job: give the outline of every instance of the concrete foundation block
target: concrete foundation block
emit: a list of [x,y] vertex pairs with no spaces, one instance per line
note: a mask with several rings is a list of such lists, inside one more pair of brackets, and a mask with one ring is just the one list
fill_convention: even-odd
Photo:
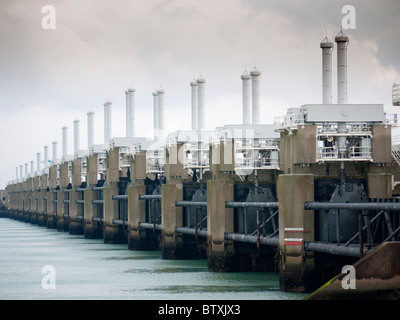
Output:
[[279,242],[280,262],[279,266],[280,280],[280,288],[282,291],[303,292],[311,292],[314,288],[314,260],[313,253],[305,252],[303,245],[304,241],[314,241],[314,215],[313,211],[306,211],[303,204],[307,201],[314,201],[314,176],[311,174],[284,174],[279,176],[278,181],[279,217]]

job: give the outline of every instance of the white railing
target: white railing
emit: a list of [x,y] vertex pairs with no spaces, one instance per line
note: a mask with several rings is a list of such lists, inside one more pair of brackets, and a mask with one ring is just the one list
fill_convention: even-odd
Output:
[[164,171],[164,154],[162,150],[158,150],[154,151],[147,151],[146,154],[146,173],[163,173]]
[[123,168],[130,167],[130,160],[128,155],[122,155],[121,157],[120,155],[119,168]]
[[98,156],[98,173],[102,173],[106,172],[106,153],[99,153]]
[[317,160],[322,160],[326,161],[333,160],[343,160],[350,159],[367,160],[371,160],[372,158],[372,147],[370,146],[354,146],[350,147],[346,158],[339,158],[339,154],[337,148],[335,147],[318,147],[317,150]]
[[[397,128],[398,124],[398,121],[397,114],[387,113],[385,113],[385,123],[390,125],[392,126],[396,126]],[[400,104],[400,99],[399,102]]]
[[368,159],[372,159],[372,147],[370,146],[353,146],[351,147],[350,148],[350,158],[355,159],[355,158],[360,159],[358,158]]
[[392,156],[393,158],[397,163],[400,167],[400,136],[392,136]]
[[294,108],[288,110],[286,115],[277,117],[274,118],[274,127],[275,131],[288,130],[292,130],[297,129],[297,126],[300,125],[304,124],[304,114],[301,110],[300,108]]
[[196,142],[189,142],[184,144],[184,169],[196,169],[200,168],[205,169],[209,169],[209,144],[200,143]]

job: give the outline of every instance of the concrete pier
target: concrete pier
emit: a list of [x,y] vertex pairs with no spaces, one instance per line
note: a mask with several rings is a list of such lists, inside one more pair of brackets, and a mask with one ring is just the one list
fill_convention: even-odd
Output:
[[81,187],[81,171],[82,163],[81,165],[82,160],[79,158],[72,161],[72,187],[69,193],[69,232],[72,234],[83,234],[83,220],[76,217],[78,216],[82,216],[82,206],[77,204],[78,196],[82,194],[76,190]]
[[139,200],[139,195],[143,195],[146,194],[146,188],[145,184],[146,176],[146,152],[139,152],[130,157],[130,176],[132,183],[128,188],[128,232],[127,236],[128,246],[129,250],[147,250],[152,249],[150,244],[146,237],[147,232],[139,227],[140,222],[146,222],[146,202],[143,200]]
[[225,239],[225,233],[233,233],[234,223],[233,208],[225,208],[225,201],[234,201],[234,180],[233,176],[234,168],[234,162],[233,141],[229,140],[227,141],[221,141],[217,144],[212,145],[210,152],[210,170],[213,178],[207,182],[207,233],[208,247],[207,252],[208,264],[208,268],[213,271],[236,271],[235,260],[235,250],[233,241]]
[[58,165],[54,165],[50,166],[49,171],[49,187],[46,193],[46,198],[47,196],[46,202],[47,206],[46,210],[47,214],[44,222],[47,228],[56,228],[57,218],[56,220],[57,206],[57,198],[58,176]]
[[183,225],[183,208],[175,205],[176,201],[183,201],[183,179],[188,176],[183,167],[183,163],[178,159],[184,159],[178,154],[183,152],[182,144],[174,144],[169,148],[165,148],[165,159],[164,174],[167,182],[161,186],[161,192],[162,238],[162,246],[161,244],[162,256],[165,259],[180,259],[184,258],[184,252],[183,235],[175,233],[175,228]]
[[103,238],[105,243],[126,243],[127,240],[120,231],[120,225],[112,223],[114,219],[119,219],[119,205],[118,201],[112,199],[113,195],[119,195],[119,189],[118,185],[120,176],[119,167],[120,159],[119,148],[111,148],[107,153],[106,164],[107,162],[106,177],[105,187],[103,190],[103,195],[104,229]]
[[87,186],[84,192],[84,234],[85,238],[92,239],[103,238],[103,230],[102,223],[97,221],[93,221],[93,218],[98,218],[98,210],[97,205],[92,203],[93,200],[97,200],[97,196],[98,192],[92,189],[97,186],[99,182],[98,179],[98,154],[93,153],[87,157]]
[[68,161],[64,161],[66,162],[61,163],[59,169],[60,173],[60,177],[59,190],[57,190],[57,215],[56,213],[57,229],[59,231],[68,231],[68,218],[64,218],[64,214],[68,215],[68,204],[63,201],[68,199],[68,191],[67,189],[70,183],[68,173]]
[[304,210],[304,201],[314,201],[314,178],[312,174],[284,174],[279,176],[278,181],[279,215],[279,236],[280,264],[280,287],[282,291],[305,292],[309,292],[314,289],[314,259],[313,252],[306,252],[303,245],[304,241],[314,241],[314,212]]

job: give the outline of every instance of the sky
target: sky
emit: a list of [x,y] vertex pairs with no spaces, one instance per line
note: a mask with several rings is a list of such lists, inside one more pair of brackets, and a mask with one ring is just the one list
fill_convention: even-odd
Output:
[[[341,10],[347,4],[355,8],[355,29],[342,30],[350,37],[348,49],[348,103],[383,103],[386,112],[397,113],[398,109],[392,106],[391,95],[392,83],[400,83],[400,18],[400,2],[396,0],[356,0],[352,1],[330,0],[325,1],[315,0],[122,0],[0,0],[0,189],[17,176],[15,168],[34,160],[36,170],[36,154],[47,144],[51,158],[53,141],[58,141],[58,157],[61,156],[62,127],[68,126],[68,154],[73,152],[73,120],[80,120],[80,149],[87,148],[87,112],[95,112],[95,144],[104,143],[104,101],[112,101],[112,136],[125,137],[125,90],[129,87],[135,88],[136,136],[153,137],[153,91],[160,88],[165,89],[165,124],[167,131],[191,129],[191,99],[190,82],[200,76],[205,79],[206,129],[213,129],[219,126],[242,123],[242,84],[240,76],[256,67],[261,73],[261,123],[272,124],[275,117],[283,116],[288,108],[315,103],[322,103],[322,63],[320,43],[326,35],[333,43],[335,35],[342,29],[342,20],[348,15]],[[46,29],[41,25],[47,14],[41,11],[46,4],[55,8],[55,29]],[[336,51],[333,55],[333,103],[336,103]]]

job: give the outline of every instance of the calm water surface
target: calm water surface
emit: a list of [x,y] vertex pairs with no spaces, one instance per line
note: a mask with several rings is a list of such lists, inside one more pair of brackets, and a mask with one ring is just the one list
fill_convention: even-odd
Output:
[[[185,299],[206,300],[214,299],[219,300],[231,299],[242,300],[288,300],[303,299],[306,295],[279,292],[279,275],[275,273],[216,273],[207,271],[207,260],[163,260],[159,251],[129,251],[126,244],[118,245],[104,244],[101,239],[93,240],[23,222],[2,218],[0,222],[0,299],[112,299],[181,300]],[[56,289],[42,289],[42,279],[47,275],[41,271],[44,265],[52,265],[55,269]]]

